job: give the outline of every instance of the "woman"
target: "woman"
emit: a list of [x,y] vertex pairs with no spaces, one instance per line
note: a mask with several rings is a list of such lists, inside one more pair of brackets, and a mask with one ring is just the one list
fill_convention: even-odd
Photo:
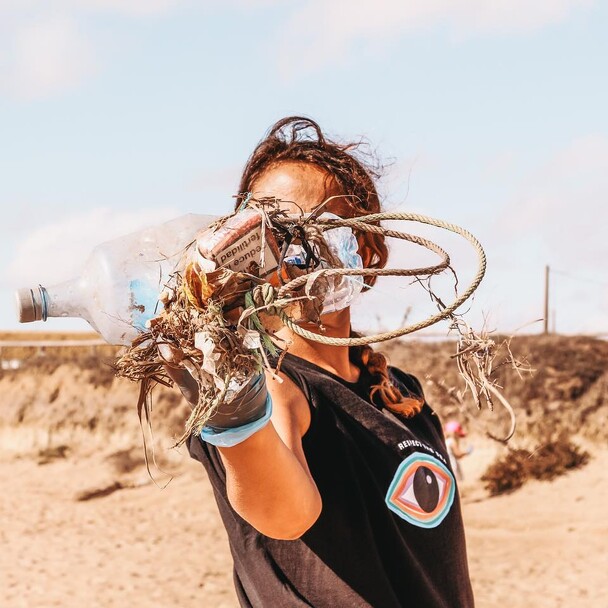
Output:
[[450,420],[445,424],[444,431],[445,440],[451,467],[458,481],[463,481],[464,477],[460,463],[461,459],[472,453],[472,445],[465,448],[462,445],[461,439],[466,437],[466,433],[460,423],[455,420]]
[[[189,453],[206,467],[230,542],[237,595],[242,606],[265,607],[380,607],[473,606],[460,507],[439,420],[425,402],[419,381],[398,369],[388,368],[385,358],[371,349],[328,346],[299,337],[284,327],[278,337],[291,343],[279,373],[282,383],[268,376],[266,384],[272,403],[271,420],[231,447],[218,447],[198,436],[189,439]],[[307,212],[333,196],[325,209],[345,218],[380,211],[372,174],[355,155],[357,146],[339,145],[328,140],[314,121],[292,116],[277,123],[255,149],[244,170],[239,191],[293,202]],[[387,248],[381,235],[356,234],[364,267],[381,269],[387,261]],[[326,336],[347,337],[351,334],[349,307],[321,316]]]

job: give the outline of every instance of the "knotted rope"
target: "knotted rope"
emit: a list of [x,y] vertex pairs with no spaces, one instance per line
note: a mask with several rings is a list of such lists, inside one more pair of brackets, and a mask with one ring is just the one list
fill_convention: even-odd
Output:
[[[462,236],[472,244],[478,255],[478,269],[474,278],[466,290],[451,303],[434,315],[420,322],[388,332],[359,337],[339,338],[329,337],[303,328],[282,309],[274,307],[281,321],[297,335],[323,344],[339,346],[361,346],[385,341],[411,333],[427,327],[451,316],[475,291],[483,278],[486,268],[486,256],[481,244],[470,232],[454,224],[419,214],[388,212],[367,215],[349,219],[315,217],[315,223],[324,227],[324,230],[340,227],[347,227],[363,232],[371,232],[411,242],[424,247],[435,253],[442,259],[437,265],[411,269],[369,269],[333,268],[320,269],[292,280],[277,290],[274,298],[281,299],[289,293],[322,276],[430,276],[438,274],[450,266],[450,259],[447,253],[435,243],[421,237],[379,226],[377,222],[384,220],[395,220],[417,222],[444,229]],[[273,301],[271,293],[265,293],[264,306],[268,307]]]

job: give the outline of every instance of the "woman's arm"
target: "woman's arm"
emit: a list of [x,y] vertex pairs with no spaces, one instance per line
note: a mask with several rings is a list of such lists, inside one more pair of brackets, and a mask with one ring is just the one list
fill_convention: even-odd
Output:
[[453,454],[455,458],[460,459],[467,455],[470,453],[462,449],[461,442],[457,437],[452,439],[451,449]]
[[273,401],[273,412],[270,424],[234,447],[218,447],[226,472],[226,484],[229,501],[236,512],[261,533],[270,537],[285,540],[297,539],[313,525],[321,512],[322,504],[320,495],[308,468],[302,446],[301,438],[310,425],[310,409],[304,395],[290,379],[281,373],[283,382],[267,377],[267,385]]

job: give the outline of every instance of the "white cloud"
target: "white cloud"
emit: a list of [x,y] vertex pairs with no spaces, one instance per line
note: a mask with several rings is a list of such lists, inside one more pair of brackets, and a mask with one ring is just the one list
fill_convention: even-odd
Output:
[[[442,28],[455,37],[484,34],[504,34],[531,31],[566,20],[575,10],[592,6],[596,0],[426,0],[358,0],[310,0],[289,6],[289,15],[280,26],[278,35],[279,68],[285,76],[299,70],[312,70],[346,61],[363,47],[370,49],[382,49],[406,33],[424,32],[432,28]],[[0,65],[0,82],[4,91],[19,97],[32,98],[45,97],[69,90],[96,72],[101,62],[100,51],[91,41],[91,16],[107,14],[136,19],[163,16],[182,9],[194,11],[214,10],[253,11],[281,5],[278,0],[60,0],[52,3],[43,3],[32,0],[0,0],[0,54],[5,55]]]
[[110,12],[121,14],[137,16],[144,16],[162,14],[184,7],[203,8],[227,7],[250,8],[261,8],[278,4],[281,0],[63,0],[62,5],[67,8],[83,11]]
[[[488,327],[508,331],[524,326],[524,333],[540,331],[543,323],[534,323],[543,313],[544,265],[548,264],[552,267],[550,310],[555,311],[557,330],[568,333],[595,333],[608,330],[608,268],[604,265],[608,255],[608,243],[603,226],[608,198],[608,135],[593,134],[575,139],[531,169],[522,180],[520,168],[509,162],[499,164],[500,172],[510,176],[514,185],[509,202],[501,209],[489,205],[480,206],[476,220],[465,226],[480,239],[488,257],[488,271],[465,318],[476,329],[482,328],[484,316],[488,316]],[[355,310],[355,326],[369,330],[397,328],[405,311],[412,306],[410,322],[422,320],[434,312],[434,308],[420,287],[407,287],[408,279],[387,279],[369,294],[363,296]],[[463,240],[455,240],[445,233],[433,233],[416,224],[404,224],[399,228],[432,239],[447,250],[459,275],[461,292],[469,282],[476,267],[472,251]],[[393,242],[390,266],[414,267],[423,263],[418,250]],[[439,295],[447,302],[453,299],[449,280],[435,280]],[[430,328],[434,332],[446,331],[443,323]],[[370,315],[370,311],[383,311],[378,318]]]
[[209,168],[201,170],[192,181],[189,186],[189,190],[195,192],[203,191],[201,192],[217,191],[225,193],[237,194],[237,191],[242,170],[242,165],[236,165],[217,168]]
[[263,8],[280,4],[280,0],[56,0],[51,4],[46,2],[46,6],[38,0],[0,0],[0,14],[4,17],[14,15],[27,15],[31,16],[49,14],[77,15],[87,13],[110,13],[138,17],[143,17],[168,13],[183,7],[189,7],[202,9],[219,7],[256,8]]
[[167,13],[184,5],[192,4],[192,0],[63,0],[62,4],[65,8],[72,11],[106,12],[134,16],[151,16]]
[[78,275],[84,262],[95,245],[132,232],[144,227],[162,223],[179,215],[178,211],[169,208],[161,209],[118,212],[107,208],[97,208],[85,213],[68,217],[38,228],[25,237],[16,247],[14,256],[6,268],[6,282],[16,287],[42,283],[49,285],[66,280]]
[[228,9],[257,10],[278,4],[279,0],[181,0],[59,0],[47,4],[36,0],[0,0],[0,92],[21,99],[33,99],[44,98],[62,93],[75,87],[95,74],[103,64],[101,45],[96,44],[91,17],[101,14],[112,14],[123,18],[140,19],[163,16],[182,8],[224,10]]
[[484,34],[505,34],[531,31],[563,21],[576,9],[592,6],[595,0],[475,0],[360,0],[356,3],[349,0],[310,0],[301,9],[294,12],[282,30],[282,41],[281,68],[286,76],[290,70],[312,69],[343,62],[362,45],[373,46],[383,46],[407,32],[421,32],[438,27],[444,28],[455,37]]
[[18,99],[30,100],[50,97],[71,90],[95,74],[102,65],[101,55],[95,42],[87,16],[98,13],[111,13],[136,18],[161,15],[190,2],[186,0],[61,0],[51,3],[42,3],[31,0],[0,0],[0,92]]
[[591,135],[576,139],[564,149],[556,152],[550,160],[532,172],[522,185],[518,196],[507,208],[499,223],[505,235],[511,235],[518,239],[533,239],[538,247],[543,247],[549,261],[570,268],[577,267],[586,267],[590,273],[602,270],[603,261],[608,257],[608,241],[602,231],[597,229],[599,221],[606,217],[606,202],[608,198],[608,137],[601,135]]
[[64,18],[53,18],[46,21],[35,22],[16,28],[9,53],[10,60],[0,66],[0,82],[5,90],[20,98],[31,99],[45,96],[71,88],[76,85],[86,76],[94,72],[96,68],[93,49],[90,43],[80,30],[76,21]]
[[602,229],[608,197],[608,137],[603,135],[590,135],[573,141],[531,172],[519,187],[519,191],[487,230],[492,248],[491,264],[496,289],[502,293],[503,301],[510,314],[532,298],[536,303],[536,316],[542,315],[542,294],[544,266],[548,264],[553,270],[566,272],[566,276],[555,273],[552,278],[551,297],[551,308],[557,310],[558,329],[562,331],[596,332],[608,328],[607,292],[608,272],[604,262],[608,257],[608,242]]
[[86,12],[110,12],[137,15],[145,15],[162,13],[185,4],[191,4],[193,0],[57,0],[49,6],[36,0],[0,0],[0,15],[19,14],[23,15],[48,14],[70,14]]

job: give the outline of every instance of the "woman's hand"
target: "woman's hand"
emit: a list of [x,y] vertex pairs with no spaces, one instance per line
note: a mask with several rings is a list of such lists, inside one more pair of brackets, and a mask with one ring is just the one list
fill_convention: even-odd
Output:
[[174,367],[168,364],[164,366],[164,370],[178,388],[186,400],[194,407],[198,402],[199,392],[198,384],[191,374],[184,367]]
[[[269,404],[267,402],[267,391],[263,374],[256,374],[230,402],[222,403],[215,413],[209,418],[205,425],[205,429],[210,429],[217,435],[223,431],[233,430],[261,419],[266,415]],[[165,371],[179,389],[183,396],[193,407],[198,405],[199,395],[199,387],[197,381],[188,370],[172,361],[170,346],[161,344],[158,348],[166,362],[164,367]]]

